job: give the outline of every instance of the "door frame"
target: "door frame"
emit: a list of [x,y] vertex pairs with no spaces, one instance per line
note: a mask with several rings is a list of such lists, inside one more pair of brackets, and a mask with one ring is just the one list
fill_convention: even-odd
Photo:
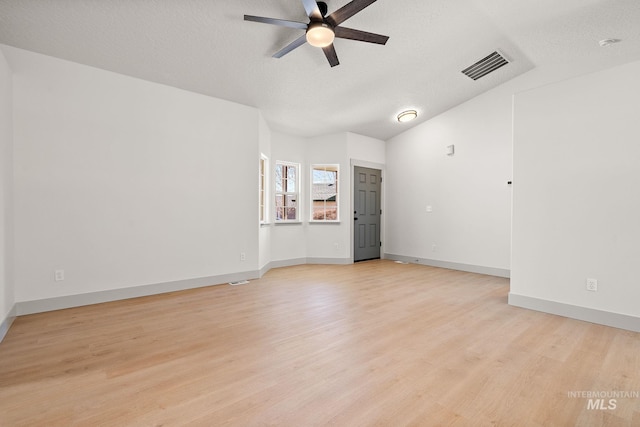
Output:
[[385,196],[386,176],[385,165],[383,164],[366,161],[352,158],[350,161],[350,206],[349,217],[350,224],[349,228],[350,234],[350,261],[353,265],[354,261],[355,232],[354,227],[353,213],[355,208],[355,195],[354,191],[355,183],[355,166],[380,170],[382,178],[381,187],[381,206],[382,212],[380,220],[380,237],[381,241],[380,254],[380,259],[385,259],[385,217],[386,213]]

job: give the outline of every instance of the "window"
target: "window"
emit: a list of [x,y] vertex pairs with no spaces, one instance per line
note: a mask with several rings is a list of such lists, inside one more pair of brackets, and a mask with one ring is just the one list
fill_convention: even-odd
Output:
[[275,193],[276,221],[299,221],[298,199],[299,195],[299,164],[277,161],[275,171]]
[[267,215],[267,204],[266,206],[267,198],[266,189],[268,188],[267,183],[267,177],[266,172],[268,169],[268,158],[262,154],[259,161],[259,220],[261,224],[268,222]]
[[311,189],[312,211],[311,221],[339,221],[338,210],[338,165],[313,165],[311,169]]

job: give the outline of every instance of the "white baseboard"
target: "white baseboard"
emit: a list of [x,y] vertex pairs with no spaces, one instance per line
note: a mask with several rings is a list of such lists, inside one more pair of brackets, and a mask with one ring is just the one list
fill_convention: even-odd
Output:
[[1,343],[9,330],[10,327],[16,317],[16,306],[14,305],[9,312],[4,320],[0,324],[0,341]]
[[414,257],[385,253],[383,258],[387,259],[411,263],[443,268],[489,275],[506,278],[510,278],[510,270],[498,268],[481,266],[459,263]]
[[254,279],[259,277],[259,271],[249,271],[222,275],[145,285],[127,288],[101,291],[88,293],[21,302],[16,303],[16,315],[24,315],[63,309],[133,298],[202,287],[238,281]]
[[[129,288],[102,291],[84,294],[66,296],[16,303],[0,325],[0,343],[3,339],[17,316],[120,300],[233,282],[258,278],[267,273],[270,269],[305,264],[322,264],[345,265],[352,264],[353,260],[346,258],[300,258],[285,260],[273,261],[265,265],[258,271],[245,272],[140,286]],[[510,305],[609,326],[636,332],[640,332],[640,318],[633,316],[599,310],[509,293],[508,301]],[[408,262],[502,277],[509,277],[509,270],[438,261],[390,254],[384,254],[386,259]]]
[[[24,315],[108,302],[183,290],[245,280],[255,279],[261,277],[272,268],[282,267],[305,264],[351,264],[352,260],[344,258],[299,258],[286,260],[273,261],[265,265],[259,270],[200,278],[145,285],[127,288],[102,291],[28,301],[18,302],[13,309],[14,313],[13,318],[17,315]],[[6,319],[0,326],[0,332],[6,333],[11,323]]]
[[640,318],[633,316],[613,312],[609,312],[595,309],[536,298],[517,294],[509,293],[508,299],[508,303],[513,306],[534,310],[593,323],[628,330],[635,332],[640,332]]
[[[7,317],[0,325],[0,341],[4,337],[16,316],[38,313],[82,306],[121,300],[214,285],[259,278],[273,268],[285,267],[306,264],[346,265],[354,263],[352,258],[331,258],[309,257],[284,260],[272,261],[263,266],[260,270],[169,282],[137,286],[128,288],[101,291],[29,301],[17,302]],[[508,270],[429,260],[389,254],[384,254],[383,258],[412,262],[439,267],[447,268],[505,277],[509,277]]]
[[316,258],[312,257],[310,258],[306,258],[306,264],[317,264],[338,265],[348,265],[353,263],[353,260],[348,258]]
[[296,258],[292,259],[272,261],[263,268],[265,273],[269,271],[270,269],[275,268],[287,267],[291,266],[300,265],[306,264],[306,258]]
[[261,278],[272,268],[271,265],[271,263],[267,263],[267,264],[260,268],[258,277]]
[[275,268],[287,267],[291,266],[309,264],[317,264],[340,265],[345,265],[352,264],[353,260],[349,258],[322,258],[311,257],[307,258],[300,258],[284,260],[272,261],[267,264],[260,269],[260,277],[267,273],[270,269]]

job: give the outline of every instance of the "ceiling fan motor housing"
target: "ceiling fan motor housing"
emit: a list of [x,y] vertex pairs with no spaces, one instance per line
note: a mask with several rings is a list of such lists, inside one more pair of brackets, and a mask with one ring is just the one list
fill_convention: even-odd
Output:
[[317,2],[318,7],[323,18],[324,17],[325,17],[328,11],[328,7],[326,3],[324,2]]

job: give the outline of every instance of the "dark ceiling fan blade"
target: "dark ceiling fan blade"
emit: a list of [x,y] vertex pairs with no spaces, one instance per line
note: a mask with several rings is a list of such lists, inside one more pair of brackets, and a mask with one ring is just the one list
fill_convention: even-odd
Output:
[[303,5],[308,16],[313,20],[322,21],[322,15],[315,0],[302,0]]
[[307,34],[303,35],[286,46],[279,51],[275,53],[275,54],[271,56],[275,58],[280,58],[295,49],[302,45],[306,42],[306,35]]
[[307,30],[308,24],[298,22],[272,18],[255,16],[249,15],[244,15],[244,21],[250,21],[281,26],[293,28]]
[[336,37],[340,38],[360,41],[379,44],[384,45],[388,41],[389,37],[384,35],[376,34],[354,29],[342,27],[335,27],[334,31]]
[[339,65],[338,57],[333,44],[330,45],[323,48],[322,48],[329,63],[331,67],[333,67]]
[[377,0],[354,0],[344,6],[331,14],[325,18],[325,21],[333,26],[337,26],[370,5]]

